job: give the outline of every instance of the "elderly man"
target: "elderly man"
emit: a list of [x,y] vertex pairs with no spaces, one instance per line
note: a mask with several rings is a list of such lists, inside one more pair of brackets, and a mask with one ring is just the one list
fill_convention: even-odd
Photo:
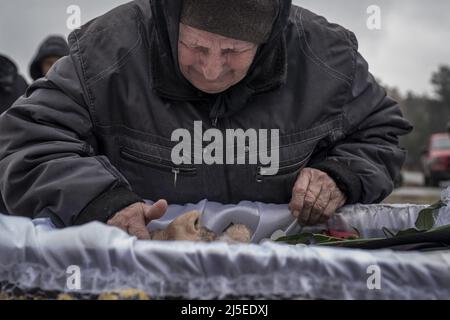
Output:
[[[205,199],[230,204],[245,200],[272,203],[290,203],[290,209],[302,225],[326,222],[338,208],[346,204],[380,202],[389,194],[405,158],[405,151],[398,146],[399,136],[409,132],[412,126],[403,118],[396,102],[390,99],[368,71],[368,66],[357,50],[357,41],[353,33],[287,1],[279,0],[138,0],[120,7],[90,22],[69,36],[70,55],[58,61],[45,79],[38,80],[21,100],[0,119],[0,188],[9,211],[14,214],[36,217],[51,217],[55,224],[61,227],[100,221],[116,226],[142,239],[151,238],[145,224],[164,215],[168,203],[190,203]],[[187,161],[178,165],[172,160],[173,134],[180,127],[195,133],[195,124],[200,122],[205,130],[214,129],[224,132],[228,129],[279,130],[279,142],[261,151],[278,153],[277,172],[271,175],[262,174],[260,164],[210,164]],[[150,206],[143,203],[142,199],[163,199]],[[194,152],[188,160],[200,156]]]

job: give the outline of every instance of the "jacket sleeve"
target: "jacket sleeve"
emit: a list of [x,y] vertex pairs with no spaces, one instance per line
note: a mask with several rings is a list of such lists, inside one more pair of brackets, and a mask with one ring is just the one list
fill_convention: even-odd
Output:
[[96,150],[96,140],[82,87],[71,57],[65,57],[58,61],[45,79],[38,80],[28,90],[9,110],[0,117],[0,190],[9,213],[33,218],[40,217],[50,217],[58,227],[83,224],[92,221],[106,221],[115,213],[132,203],[143,200],[133,193],[128,182],[111,164],[107,158],[98,154]]
[[308,166],[325,172],[334,179],[338,186],[347,196],[347,204],[361,203],[368,204],[381,202],[391,193],[394,187],[394,181],[399,174],[406,157],[406,151],[399,147],[399,136],[409,133],[412,129],[410,123],[404,119],[398,104],[386,95],[385,90],[380,86],[369,72],[367,63],[359,53],[355,52],[355,69],[350,93],[346,103],[343,107],[343,131],[330,148],[314,157]]

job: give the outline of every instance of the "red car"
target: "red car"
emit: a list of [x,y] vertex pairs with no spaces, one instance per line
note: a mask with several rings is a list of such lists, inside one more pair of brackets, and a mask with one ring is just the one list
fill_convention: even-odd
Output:
[[425,184],[429,186],[439,186],[441,181],[450,180],[450,134],[446,133],[439,133],[431,135],[429,146],[425,153],[423,161],[423,165],[425,178]]

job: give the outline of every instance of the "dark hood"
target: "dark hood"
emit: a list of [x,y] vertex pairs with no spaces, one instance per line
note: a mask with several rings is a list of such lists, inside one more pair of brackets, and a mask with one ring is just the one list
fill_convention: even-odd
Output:
[[[21,75],[18,73],[18,69],[14,62],[7,57],[0,54],[0,114],[6,110],[23,94],[24,94],[28,86],[28,85]],[[0,209],[1,207],[1,195],[0,197]]]
[[50,56],[63,57],[69,55],[69,48],[67,42],[63,37],[59,36],[51,36],[46,38],[39,48],[38,51],[32,61],[29,72],[33,80],[36,80],[45,76],[46,75],[42,74],[41,65],[42,60]]
[[287,58],[284,31],[288,21],[291,7],[291,0],[280,0],[280,9],[268,41],[259,48],[254,61],[246,77],[241,82],[222,93],[214,95],[203,93],[188,82],[181,73],[178,62],[178,47],[179,25],[182,4],[182,0],[151,1],[152,11],[157,31],[157,37],[151,41],[157,41],[157,45],[153,45],[151,49],[152,74],[154,88],[160,96],[172,99],[189,101],[200,100],[214,101],[214,105],[211,111],[211,118],[215,119],[230,116],[240,110],[251,96],[257,93],[271,90],[281,85],[286,80]]
[[6,56],[0,55],[0,91],[5,92],[9,92],[13,91],[16,80],[18,75],[18,71],[16,65],[8,58]]

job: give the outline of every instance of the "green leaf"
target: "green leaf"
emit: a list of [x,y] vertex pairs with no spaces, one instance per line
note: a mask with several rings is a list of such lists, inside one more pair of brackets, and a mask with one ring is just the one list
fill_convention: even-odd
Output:
[[418,219],[417,219],[415,224],[416,228],[420,231],[427,231],[433,228],[433,227],[435,223],[435,218],[434,214],[436,210],[438,210],[446,205],[444,202],[440,201],[426,208],[419,212]]
[[395,235],[392,231],[385,227],[383,227],[382,230],[386,237],[387,238],[391,237],[395,237]]
[[329,242],[333,242],[342,241],[342,239],[332,237],[320,234],[305,233],[297,235],[284,237],[283,237],[276,240],[276,242],[281,242],[292,245],[301,244],[309,245],[316,244],[320,244]]
[[359,239],[360,237],[361,239],[361,234],[359,230],[355,227],[352,226],[352,228],[357,234]]
[[310,244],[310,238],[311,238],[313,234],[311,233],[302,233],[304,234],[300,234],[291,236],[282,237],[276,240],[276,242],[281,242],[289,244]]
[[[397,237],[406,236],[411,235],[423,233],[426,231],[424,230],[418,230],[414,228],[410,228],[410,229],[400,231],[394,236]],[[431,232],[431,229],[430,230]]]
[[318,244],[320,246],[340,247],[344,247],[342,248],[349,247],[353,247],[369,243],[371,242],[380,240],[384,240],[384,238],[374,238],[370,239],[362,239],[348,240],[344,240],[332,242],[330,242]]
[[441,231],[448,230],[450,229],[450,225],[445,225],[443,226],[431,229],[425,232],[428,232],[426,233],[432,232],[436,232]]
[[339,241],[343,241],[342,239],[333,237],[320,234],[315,234],[314,233],[312,241],[313,239],[314,243],[312,244],[319,244],[333,242]]

